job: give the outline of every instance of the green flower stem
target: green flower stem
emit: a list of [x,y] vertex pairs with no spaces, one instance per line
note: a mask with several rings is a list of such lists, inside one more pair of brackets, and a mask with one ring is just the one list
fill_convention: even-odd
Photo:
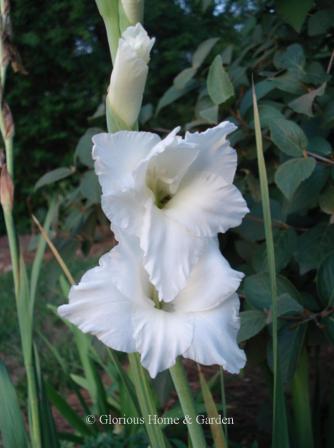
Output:
[[113,64],[114,64],[118,46],[118,42],[120,37],[119,12],[118,0],[96,0],[96,2],[99,12],[103,19],[105,25],[109,47]]
[[189,433],[193,448],[205,448],[206,444],[203,431],[201,425],[198,423],[196,421],[197,414],[195,408],[190,387],[183,367],[181,361],[177,359],[176,363],[173,367],[169,369],[176,391],[178,395],[184,416],[189,418],[190,424],[187,425]]
[[13,180],[14,177],[14,169],[13,150],[13,139],[11,138],[7,139],[5,139],[6,162],[8,172]]
[[[28,280],[25,275],[23,265],[19,261],[19,250],[12,211],[12,204],[3,204],[3,211],[11,259],[15,294],[17,312],[24,363],[27,377],[28,393],[29,422],[31,443],[34,448],[42,448],[38,395],[36,384],[36,378],[32,352],[32,324],[33,314],[29,312],[28,304],[29,302],[29,296],[27,293]],[[5,118],[1,109],[0,114],[0,129],[5,147],[6,157],[6,166],[8,172],[13,181],[14,171],[13,144],[13,133],[6,135],[6,129]],[[1,103],[5,86],[7,65],[3,63],[3,57],[4,51],[2,37],[0,40],[0,69]],[[6,18],[4,13],[8,14],[4,0],[0,0],[1,24],[3,28]]]
[[163,433],[159,425],[150,424],[148,420],[148,415],[157,415],[157,411],[151,387],[150,387],[146,373],[140,363],[139,354],[133,353],[128,355],[131,369],[133,373],[133,379],[138,400],[142,415],[144,417],[145,425],[150,441],[152,447],[163,448],[167,447]]
[[19,270],[18,251],[17,242],[14,227],[13,217],[11,211],[6,209],[6,207],[3,207],[3,212],[6,229],[8,240],[9,247],[13,273],[13,279],[14,283],[15,295],[17,298],[19,291]]

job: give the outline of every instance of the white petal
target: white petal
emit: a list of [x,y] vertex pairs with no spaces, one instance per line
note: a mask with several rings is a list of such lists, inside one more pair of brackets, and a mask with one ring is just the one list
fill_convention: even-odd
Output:
[[[126,230],[133,235],[140,235],[143,223],[143,215],[145,212],[145,200],[144,191],[129,190],[112,195],[103,195],[101,202],[102,208],[105,214],[112,223],[114,225]],[[148,191],[147,193],[148,197],[152,196]]]
[[189,178],[204,170],[207,170],[221,176],[229,183],[233,182],[234,177],[237,166],[237,152],[231,147],[227,137],[227,136],[238,128],[231,122],[225,121],[214,127],[210,128],[203,132],[187,133],[185,137],[185,141],[196,145],[200,152],[199,156],[189,172]]
[[149,274],[151,281],[159,292],[160,299],[167,302],[173,300],[179,291],[185,286],[193,266],[195,265],[206,242],[206,239],[193,237],[182,225],[166,216],[163,210],[158,209],[153,203],[148,203],[146,212],[144,218],[144,223],[141,238],[141,247],[144,252],[144,260],[145,268]]
[[244,351],[239,348],[237,342],[237,335],[240,327],[239,316],[239,299],[237,294],[233,294],[219,306],[209,311],[194,313],[194,331],[193,340],[191,346],[183,356],[205,365],[211,365],[215,364],[222,365],[224,369],[231,373],[237,373],[244,367],[246,360]]
[[154,191],[153,185],[157,184],[157,187],[163,188],[165,186],[168,191],[172,194],[175,193],[184,175],[197,156],[199,151],[191,145],[184,144],[180,141],[173,146],[159,153],[156,153],[154,157],[150,160],[147,170],[146,179],[146,184]]
[[226,232],[229,228],[238,226],[241,222],[245,214],[249,211],[247,207],[246,203],[238,189],[233,185],[228,183],[221,177],[209,172],[203,172],[184,185],[181,185],[175,196],[169,201],[164,210],[167,216],[187,227],[190,232],[197,236],[213,236],[219,232]]
[[115,133],[104,133],[98,134],[93,137],[93,157],[95,161],[95,170],[102,188],[103,195],[113,194],[134,187],[133,173],[143,160],[152,150],[155,145],[160,142],[160,138],[155,134],[144,132],[139,132],[122,131]]
[[[168,150],[172,147],[177,145],[180,137],[176,136],[180,129],[180,127],[176,127],[163,139],[158,142],[151,150],[141,161],[138,166],[134,171],[133,176],[136,181],[136,185],[141,185],[146,184],[146,180],[147,172],[149,165],[152,159],[158,155]],[[194,145],[189,144],[184,144],[183,146],[191,147]]]
[[178,295],[173,303],[176,311],[183,312],[193,312],[209,310],[219,305],[233,294],[237,290],[244,275],[243,273],[233,270],[230,266],[226,259],[222,256],[218,246],[218,240],[215,238],[208,242],[198,262],[193,269],[185,287]]
[[157,309],[149,305],[147,307],[136,309],[133,319],[134,331],[134,338],[136,342],[136,347],[141,355],[141,363],[149,372],[151,377],[154,378],[158,372],[167,369],[175,364],[177,356],[183,354],[189,347],[191,343],[193,335],[193,330],[192,315],[175,313]]
[[139,240],[136,236],[131,236],[120,229],[114,226],[114,233],[119,243],[111,252],[111,262],[109,263],[108,270],[109,275],[113,283],[122,294],[135,304],[137,305],[145,301],[146,303],[146,298],[150,296],[151,290],[151,285],[149,281],[148,275],[144,268],[142,261],[143,257],[143,254],[139,244]]
[[150,52],[154,44],[155,40],[154,38],[149,38],[149,37],[146,31],[140,23],[139,23],[134,26],[127,27],[123,33],[120,40],[120,44],[126,44],[134,52],[137,57],[142,59],[146,63],[148,63],[150,58]]
[[110,265],[113,261],[112,251],[100,258],[100,266],[94,268],[88,271],[82,278],[79,284],[72,287],[69,296],[69,304],[60,306],[58,310],[59,315],[77,326],[84,332],[96,335],[104,344],[117,350],[128,352],[134,352],[136,349],[133,337],[131,314],[133,303],[121,293],[113,284],[109,269]]

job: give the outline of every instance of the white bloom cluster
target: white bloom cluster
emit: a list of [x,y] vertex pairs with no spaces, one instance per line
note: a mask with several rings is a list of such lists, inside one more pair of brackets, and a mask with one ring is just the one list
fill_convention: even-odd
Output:
[[[244,275],[232,269],[219,250],[217,234],[239,225],[248,210],[242,195],[233,184],[237,163],[237,156],[227,137],[236,128],[231,122],[224,122],[202,133],[187,133],[183,139],[177,135],[177,128],[163,139],[153,133],[129,131],[99,134],[93,137],[95,167],[102,189],[102,208],[110,221],[119,244],[101,258],[99,266],[87,272],[78,284],[70,289],[69,304],[59,307],[59,314],[86,332],[94,334],[109,347],[126,352],[140,352],[142,364],[154,378],[158,372],[173,366],[179,354],[205,365],[218,364],[235,374],[245,365],[245,354],[237,345],[237,335],[239,328],[239,299],[236,292]],[[145,61],[148,56],[139,43],[134,45]]]
[[245,362],[244,352],[237,345],[239,299],[236,293],[243,275],[232,269],[219,251],[216,234],[240,223],[247,210],[246,204],[237,188],[232,184],[237,162],[236,153],[227,140],[227,135],[235,129],[233,124],[225,122],[202,133],[186,134],[185,138],[178,137],[175,130],[161,141],[157,135],[149,133],[124,131],[113,134],[100,134],[93,137],[95,166],[102,188],[102,208],[112,222],[119,245],[101,258],[99,266],[87,272],[79,284],[71,288],[69,304],[59,307],[59,313],[84,331],[94,334],[110,347],[127,352],[141,352],[141,363],[148,369],[152,377],[173,365],[178,354],[206,365],[219,364],[231,372],[238,372]]

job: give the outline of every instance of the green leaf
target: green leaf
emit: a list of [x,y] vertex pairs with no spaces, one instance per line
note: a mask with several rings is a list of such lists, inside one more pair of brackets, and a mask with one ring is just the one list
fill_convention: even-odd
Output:
[[218,42],[219,38],[209,38],[201,43],[195,51],[192,58],[192,64],[193,68],[197,70],[202,64],[216,43]]
[[318,199],[320,192],[323,188],[329,176],[329,169],[328,167],[317,164],[313,172],[309,178],[302,182],[294,195],[293,199],[285,205],[285,209],[286,215],[293,214],[307,209],[312,208],[318,205]]
[[314,159],[310,157],[306,158],[299,158],[291,159],[285,162],[279,166],[275,174],[275,181],[277,185],[282,192],[289,201],[303,180],[308,178],[312,173],[315,167],[316,163]]
[[[260,310],[266,309],[269,310],[272,305],[272,297],[270,285],[270,279],[268,273],[265,272],[252,275],[246,277],[243,283],[243,291],[245,295],[247,300],[251,305]],[[279,296],[286,293],[292,297],[298,299],[299,297],[299,293],[291,283],[284,277],[279,275],[277,278],[277,291]]]
[[329,307],[333,306],[334,302],[334,254],[330,255],[324,259],[320,266],[317,276],[317,290],[319,295],[323,302]]
[[92,426],[87,426],[84,421],[73,409],[64,399],[52,386],[50,383],[46,383],[46,387],[47,395],[49,399],[66,421],[70,424],[72,428],[76,430],[79,434],[89,436],[94,433]]
[[310,230],[309,230],[299,237],[298,244],[298,248],[295,256],[299,264],[300,273],[302,275],[313,269],[317,269],[320,264],[334,249],[334,225],[320,224]]
[[269,128],[271,123],[275,120],[280,119],[284,119],[284,115],[280,112],[280,110],[273,106],[268,104],[263,104],[259,106],[259,110],[261,118],[261,124],[262,128]]
[[322,96],[325,92],[326,87],[326,83],[323,83],[320,87],[309,92],[292,101],[288,103],[289,107],[295,111],[295,112],[304,114],[311,117],[313,116],[313,112],[312,108],[314,101],[318,96]]
[[150,103],[146,103],[141,109],[139,117],[139,121],[141,125],[145,124],[146,122],[152,118],[153,114],[153,105]]
[[192,66],[181,71],[174,79],[173,83],[176,89],[181,90],[185,88],[188,83],[193,77],[195,75],[196,71]]
[[288,314],[298,314],[302,313],[304,308],[289,294],[288,293],[284,293],[278,297],[278,316],[280,316]]
[[46,446],[49,448],[60,448],[54,417],[52,413],[50,403],[47,398],[45,387],[45,382],[42,376],[39,357],[37,348],[34,344],[34,366],[36,374],[36,380],[38,391],[38,398],[40,410],[40,423],[42,439],[42,446]]
[[302,0],[304,1],[296,0],[276,0],[277,10],[283,19],[289,24],[299,33],[304,22],[308,12],[311,8],[313,4],[313,0]]
[[218,106],[214,105],[210,106],[212,107],[208,107],[199,111],[199,116],[207,122],[207,123],[212,124],[217,124],[218,120]]
[[216,124],[218,121],[218,106],[212,103],[211,98],[207,95],[203,95],[198,98],[195,110],[196,119],[197,118],[203,119],[206,122],[212,124]]
[[36,190],[44,186],[49,185],[65,178],[73,174],[74,173],[74,169],[72,168],[64,167],[60,167],[47,173],[42,176],[36,183],[34,187],[35,191]]
[[326,72],[324,67],[320,62],[316,61],[311,61],[307,66],[305,70],[306,72],[303,78],[303,82],[307,84],[312,84],[316,86],[320,86],[323,83],[330,80],[330,75]]
[[283,152],[291,156],[301,156],[306,149],[308,143],[307,138],[303,131],[297,124],[292,121],[285,119],[278,119],[273,121],[270,126],[271,138],[274,144]]
[[231,63],[232,59],[233,49],[234,48],[233,45],[227,45],[224,49],[221,54],[222,62],[222,63],[227,65]]
[[239,343],[249,339],[259,333],[266,325],[266,315],[262,311],[256,310],[248,310],[240,313],[240,328],[237,339]]
[[195,85],[195,84],[191,82],[187,84],[187,86],[182,89],[178,89],[173,85],[169,88],[168,88],[160,99],[158,103],[156,111],[156,115],[165,107],[169,105],[177,100],[189,92]]
[[[280,365],[280,371],[283,383],[288,384],[292,379],[296,369],[299,356],[302,350],[306,331],[306,325],[301,325],[295,328],[290,325],[292,324],[286,324],[280,328],[278,335],[278,342]],[[269,366],[272,366],[272,350],[271,345],[269,342],[267,352]]]
[[90,168],[93,168],[94,164],[92,157],[92,149],[93,145],[92,141],[92,137],[97,134],[103,132],[100,128],[89,128],[79,140],[75,150],[74,157],[75,161],[77,159],[84,165]]
[[[286,230],[275,230],[274,235],[274,244],[276,259],[276,266],[277,272],[279,272],[286,267],[292,258],[293,254],[296,249],[297,245],[297,237],[295,231],[290,228]],[[255,251],[251,261],[253,266],[256,271],[268,271],[268,262],[265,248],[265,244],[260,245],[262,246],[257,246],[257,250]]]
[[319,200],[319,205],[322,211],[330,215],[334,215],[334,187],[333,185],[329,185],[324,192],[320,195]]
[[313,437],[312,419],[309,377],[309,368],[308,357],[306,347],[304,347],[298,361],[294,377],[293,377],[291,390],[293,415],[294,419],[294,440],[296,440],[296,445],[305,448],[314,448]]
[[327,140],[322,137],[318,136],[317,136],[310,138],[308,144],[308,151],[318,154],[326,156],[330,155],[332,152],[332,148],[330,144]]
[[88,170],[90,171],[85,172],[81,180],[80,187],[80,191],[84,198],[88,200],[91,204],[95,204],[100,203],[101,195],[101,190],[95,172],[92,170]]
[[328,337],[332,342],[334,345],[334,316],[332,315],[330,315],[330,316],[323,319],[321,321],[324,325],[325,326],[324,328],[325,332]]
[[281,75],[276,77],[271,80],[273,87],[285,92],[290,93],[296,95],[301,95],[306,91],[300,79],[301,75],[293,72],[287,71]]
[[308,22],[308,32],[309,36],[316,36],[327,33],[328,30],[332,27],[334,19],[334,13],[333,9],[324,9],[314,13],[310,18]]
[[0,394],[1,398],[0,415],[0,427],[3,445],[4,448],[23,448],[27,447],[27,439],[22,415],[20,409],[16,392],[4,364],[0,360]]
[[274,61],[274,65],[279,69],[290,70],[288,71],[297,75],[304,75],[305,56],[303,48],[300,44],[292,44],[285,49],[287,50],[275,52]]
[[217,55],[210,67],[207,79],[207,84],[208,92],[214,104],[219,105],[226,102],[230,98],[234,95],[234,89],[229,76],[225,70],[222,64],[221,56]]

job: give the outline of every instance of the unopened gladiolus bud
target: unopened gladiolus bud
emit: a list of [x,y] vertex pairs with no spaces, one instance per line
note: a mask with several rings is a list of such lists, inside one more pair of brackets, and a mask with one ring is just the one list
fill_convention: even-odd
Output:
[[2,206],[4,210],[10,210],[13,208],[14,194],[14,187],[12,179],[10,175],[7,170],[6,164],[5,163],[2,167],[1,171],[0,180],[0,201]]
[[126,17],[130,25],[134,25],[140,22],[142,22],[143,17],[144,5],[144,1],[142,0],[121,0],[121,4]]
[[[120,39],[107,96],[107,114],[109,118],[108,120],[110,124],[110,116],[114,120],[118,120],[129,129],[133,128],[137,120],[139,114],[148,71],[148,64],[150,57],[150,52],[155,40],[154,38],[150,39],[143,27],[139,24],[127,28]],[[117,130],[117,127],[111,131]]]

